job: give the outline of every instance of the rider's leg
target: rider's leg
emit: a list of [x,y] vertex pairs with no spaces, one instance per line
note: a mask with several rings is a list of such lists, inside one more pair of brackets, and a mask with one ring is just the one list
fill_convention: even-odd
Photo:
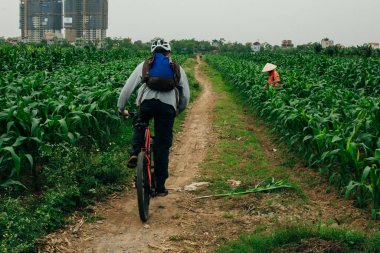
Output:
[[154,117],[155,125],[155,131],[154,154],[155,168],[157,184],[157,191],[165,191],[165,182],[168,176],[169,151],[172,144],[173,136],[173,129],[174,121],[176,114],[175,109],[170,105],[158,101]]
[[[134,130],[132,140],[132,150],[131,155],[128,161],[128,167],[136,167],[137,160],[137,156],[144,144],[144,129],[140,127],[134,127]],[[152,108],[154,108],[153,102],[150,100],[144,100],[140,106],[138,114],[137,122],[134,122],[134,124],[138,122],[149,122],[149,121],[153,116]]]

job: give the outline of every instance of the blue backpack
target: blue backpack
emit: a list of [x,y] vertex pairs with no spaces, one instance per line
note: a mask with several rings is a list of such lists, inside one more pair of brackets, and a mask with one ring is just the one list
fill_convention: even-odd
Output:
[[172,60],[168,57],[160,53],[155,53],[152,57],[146,59],[143,65],[142,81],[151,89],[161,91],[169,91],[177,87],[179,83],[180,77],[180,68],[178,63]]

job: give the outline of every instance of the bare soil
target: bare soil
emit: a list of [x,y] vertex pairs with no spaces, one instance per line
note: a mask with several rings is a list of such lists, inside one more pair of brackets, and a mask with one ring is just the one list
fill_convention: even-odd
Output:
[[[370,233],[380,224],[370,221],[369,211],[353,208],[352,202],[343,200],[334,190],[328,190],[330,186],[321,180],[319,174],[306,168],[298,160],[290,169],[294,171],[291,181],[298,182],[306,197],[302,197],[296,192],[286,191],[248,195],[231,198],[198,200],[194,200],[195,195],[182,189],[186,186],[198,180],[198,166],[206,156],[209,148],[218,140],[213,134],[213,112],[216,95],[212,90],[211,81],[196,65],[195,74],[203,89],[202,93],[189,109],[183,127],[183,131],[176,136],[170,157],[169,171],[170,175],[167,184],[169,195],[165,197],[152,199],[150,207],[150,216],[148,222],[144,223],[139,220],[135,189],[131,189],[114,195],[108,200],[93,207],[93,212],[104,219],[89,223],[84,223],[84,218],[78,217],[76,223],[47,236],[44,240],[45,245],[41,252],[85,252],[90,253],[117,252],[140,253],[151,252],[213,252],[221,243],[238,238],[242,234],[255,231],[262,228],[274,228],[288,224],[297,223],[315,224],[319,222],[326,223],[333,227],[341,227],[361,230]],[[246,119],[273,167],[277,166],[285,161],[287,153],[269,137],[267,126],[247,115]],[[327,243],[319,241],[321,251],[298,251],[302,252],[336,252],[334,251],[322,251]],[[338,249],[339,245],[329,245],[331,249]]]

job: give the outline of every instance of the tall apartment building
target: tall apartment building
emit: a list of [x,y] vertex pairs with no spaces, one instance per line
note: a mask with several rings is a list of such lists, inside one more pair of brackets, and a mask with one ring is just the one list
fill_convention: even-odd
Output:
[[70,42],[74,42],[78,39],[82,39],[86,41],[90,41],[94,42],[103,41],[106,36],[106,31],[108,27],[108,0],[65,0],[64,5],[64,21],[65,35],[66,39]]
[[21,36],[24,41],[29,42],[40,42],[47,37],[48,33],[50,37],[52,33],[53,34],[58,37],[61,37],[61,31],[63,27],[62,17],[62,13],[63,7],[62,0],[20,0],[20,22]]

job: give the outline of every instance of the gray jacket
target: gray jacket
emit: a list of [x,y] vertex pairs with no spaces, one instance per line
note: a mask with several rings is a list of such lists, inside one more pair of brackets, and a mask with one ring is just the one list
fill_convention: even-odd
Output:
[[[147,87],[145,83],[142,83],[142,76],[143,62],[137,66],[128,79],[125,84],[119,96],[117,105],[120,111],[124,110],[127,102],[135,88],[139,86],[138,93],[136,100],[136,105],[139,106],[144,100],[153,99],[157,99],[164,103],[171,105],[176,110],[182,112],[186,107],[190,99],[190,93],[188,80],[185,72],[181,66],[180,68],[181,78],[179,82],[179,88],[164,92],[160,91],[153,90]],[[181,99],[178,98],[181,97]]]

